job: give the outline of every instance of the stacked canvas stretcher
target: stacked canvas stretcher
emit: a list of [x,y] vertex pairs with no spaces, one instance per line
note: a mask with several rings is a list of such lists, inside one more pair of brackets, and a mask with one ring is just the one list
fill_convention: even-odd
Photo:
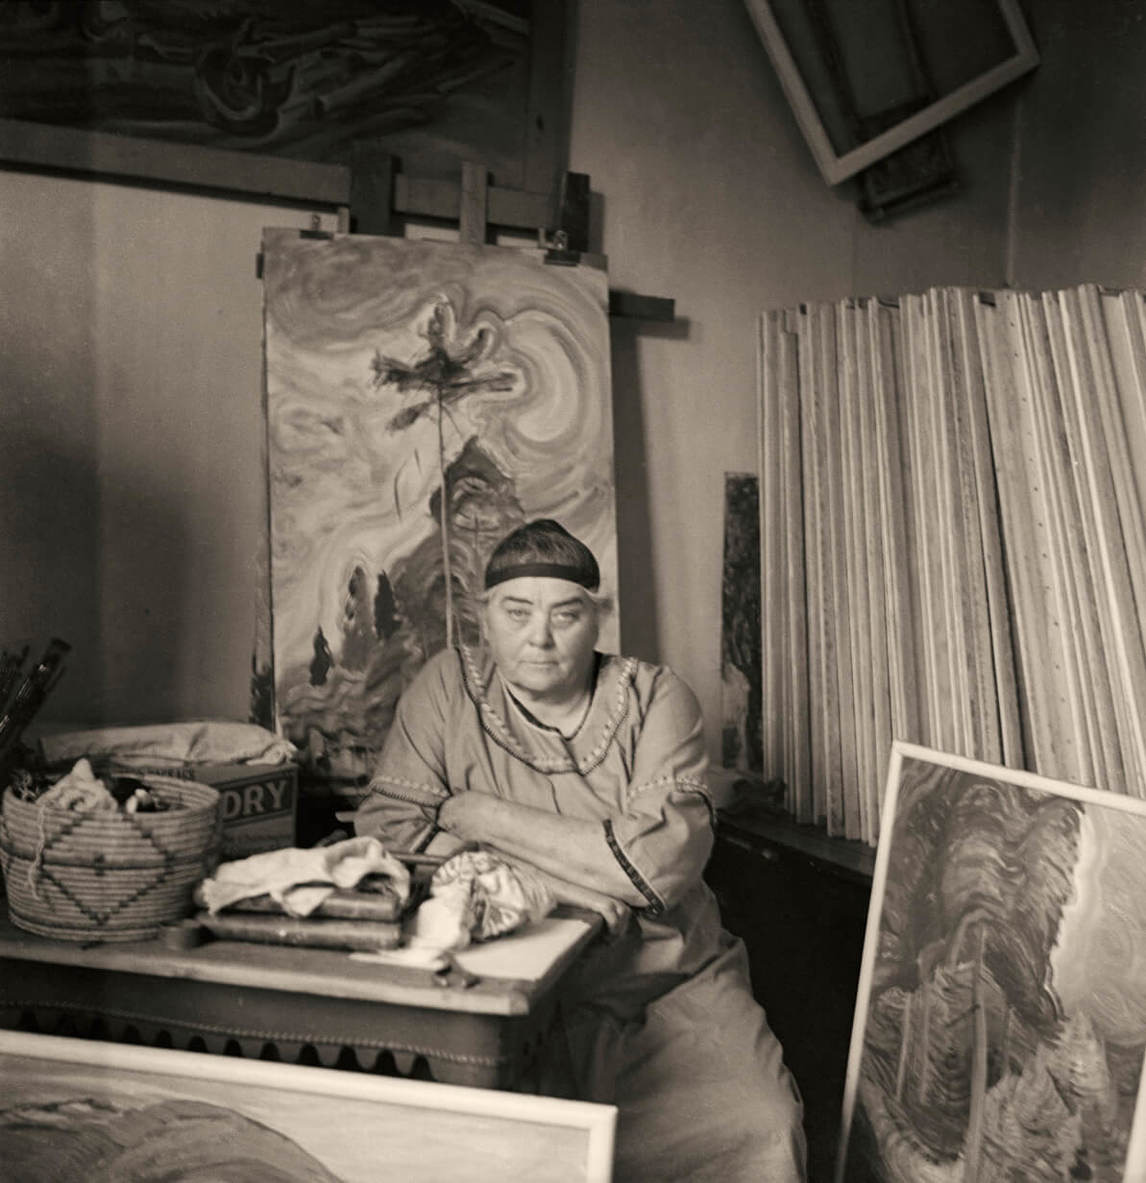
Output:
[[859,299],[764,313],[760,320],[761,508],[764,776],[784,782],[788,808],[798,821],[824,823],[830,834],[877,842],[882,791],[892,738],[1090,786],[1146,797],[1146,296],[1087,287],[1041,293],[944,288],[894,299]]

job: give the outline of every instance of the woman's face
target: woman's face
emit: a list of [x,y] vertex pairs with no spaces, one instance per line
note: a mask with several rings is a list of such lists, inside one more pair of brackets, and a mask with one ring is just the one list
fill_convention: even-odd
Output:
[[556,703],[571,700],[588,686],[598,632],[598,608],[583,586],[558,578],[525,576],[494,586],[483,609],[484,634],[493,658],[508,684],[528,699]]

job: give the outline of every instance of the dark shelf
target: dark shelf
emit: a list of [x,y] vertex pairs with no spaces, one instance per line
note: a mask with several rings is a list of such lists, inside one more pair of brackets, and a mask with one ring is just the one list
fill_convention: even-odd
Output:
[[843,1092],[876,851],[859,843],[826,837],[823,832],[756,809],[742,807],[718,813],[717,840],[705,877],[717,894],[725,927],[743,939],[748,949],[754,991],[784,1049],[785,1061],[795,1077],[805,1102],[805,1128],[809,1146],[809,1178],[812,1183],[831,1180],[839,1134]]
[[797,823],[788,818],[750,807],[725,809],[718,812],[718,829],[722,837],[735,844],[781,850],[800,855],[817,864],[826,872],[840,874],[870,886],[874,872],[876,849],[858,841],[828,836],[822,828]]

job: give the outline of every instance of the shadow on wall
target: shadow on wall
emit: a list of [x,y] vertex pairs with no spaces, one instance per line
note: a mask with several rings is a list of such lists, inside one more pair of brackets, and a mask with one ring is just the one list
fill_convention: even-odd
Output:
[[[612,380],[615,486],[617,509],[618,589],[622,653],[652,662],[660,662],[659,621],[649,499],[647,446],[639,344],[641,336],[687,341],[691,327],[688,319],[678,316],[671,322],[643,321],[635,318],[613,317],[609,321]],[[589,251],[604,255],[602,230],[605,216],[605,195],[590,191]]]
[[51,693],[43,711],[58,719],[86,719],[100,679],[99,632],[99,487],[95,456],[72,435],[55,431],[48,418],[38,422],[32,402],[15,395],[16,416],[0,424],[0,460],[2,464],[4,540],[0,556],[0,647],[17,653],[25,645],[29,646],[26,670],[40,658],[50,638],[57,635],[73,647],[64,664],[64,677]]
[[192,533],[187,517],[193,508],[191,497],[174,481],[165,484],[160,473],[135,461],[112,458],[102,481],[100,580],[100,688],[98,722],[106,724],[148,723],[193,716],[202,711],[190,710],[188,687],[198,656],[188,650],[202,634],[198,621],[203,608],[194,591],[202,585],[202,573],[195,570]]
[[655,323],[617,317],[610,321],[617,521],[619,597],[622,653],[653,662],[660,661],[659,624],[649,498],[648,461],[640,362],[639,338],[645,335],[686,339],[689,333],[689,322],[682,317],[671,323]]
[[177,716],[183,704],[176,700],[188,677],[187,624],[198,612],[190,582],[194,556],[188,553],[187,504],[179,489],[159,486],[149,475],[111,464],[112,472],[102,471],[97,452],[28,422],[27,418],[6,442],[4,471],[15,512],[5,516],[8,524],[0,583],[0,647],[17,651],[27,643],[30,663],[39,658],[50,637],[59,636],[71,646],[61,680],[36,718],[92,725],[159,721]]
[[645,435],[638,347],[639,323],[616,318],[609,321],[612,374],[615,484],[617,511],[618,586],[622,652],[649,661],[658,661],[658,616],[653,564]]

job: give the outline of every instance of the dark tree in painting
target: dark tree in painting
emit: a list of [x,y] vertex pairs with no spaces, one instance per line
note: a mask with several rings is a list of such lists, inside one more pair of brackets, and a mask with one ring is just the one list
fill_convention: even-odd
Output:
[[446,645],[443,547],[449,546],[453,598],[457,606],[457,619],[462,641],[472,644],[478,640],[476,597],[486,562],[496,543],[508,532],[526,520],[512,480],[504,475],[475,439],[469,439],[459,456],[446,468],[444,483],[445,499],[440,488],[432,495],[429,508],[434,521],[448,521],[448,542],[441,532],[427,537],[409,557],[394,566],[394,587],[401,613],[413,634],[415,647],[426,658]]
[[361,567],[356,567],[349,582],[344,613],[341,665],[348,670],[362,670],[368,663],[376,640],[373,624],[373,608],[370,597],[367,576]]
[[377,578],[377,585],[374,601],[374,624],[377,635],[384,640],[389,639],[397,629],[400,623],[395,615],[396,604],[390,582],[385,572],[380,572]]
[[252,652],[249,701],[249,721],[268,729],[274,728],[274,672],[269,663],[259,664],[256,653]]
[[325,684],[329,672],[334,663],[334,657],[320,625],[316,631],[313,642],[314,656],[309,667],[310,685],[315,686],[321,686]]
[[734,721],[726,719],[722,734],[722,762],[727,767],[738,767],[759,773],[763,766],[762,729],[761,577],[760,562],[759,481],[754,475],[729,473],[725,479],[725,506],[722,590],[722,675],[727,685],[732,670],[737,671],[747,688],[747,700],[743,715]]

